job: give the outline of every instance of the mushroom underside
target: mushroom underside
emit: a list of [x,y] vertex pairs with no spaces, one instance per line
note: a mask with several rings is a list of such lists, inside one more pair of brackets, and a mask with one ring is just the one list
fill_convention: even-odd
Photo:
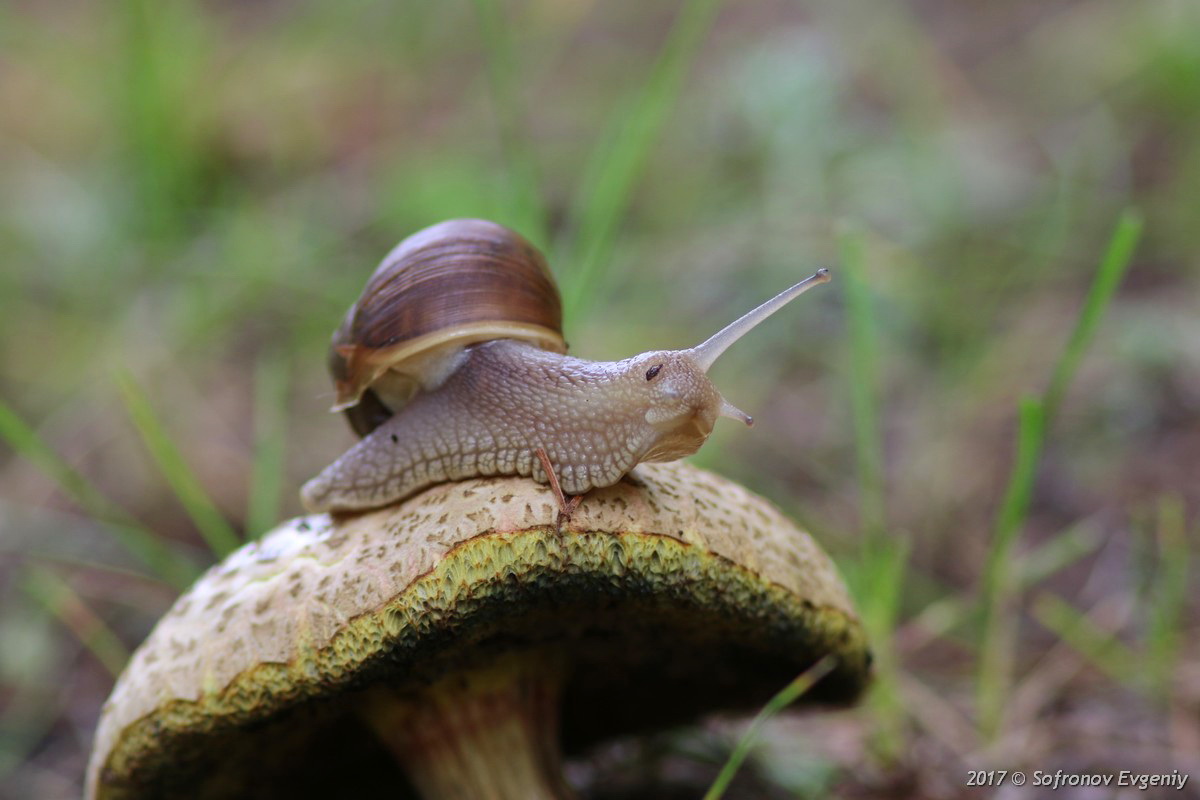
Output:
[[[725,558],[675,538],[645,533],[569,532],[562,535],[542,529],[482,534],[459,545],[431,571],[379,608],[355,618],[314,658],[263,664],[244,671],[222,689],[191,700],[172,700],[123,729],[100,769],[101,796],[190,797],[404,796],[405,779],[397,763],[358,715],[364,689],[384,684],[403,695],[460,670],[477,669],[513,652],[553,652],[565,669],[561,697],[561,741],[568,754],[617,734],[682,724],[712,710],[754,709],[823,654],[835,653],[839,665],[807,699],[829,703],[850,703],[865,684],[870,657],[859,622],[841,607],[816,604]],[[463,581],[463,574],[489,564],[504,564],[493,574]]]

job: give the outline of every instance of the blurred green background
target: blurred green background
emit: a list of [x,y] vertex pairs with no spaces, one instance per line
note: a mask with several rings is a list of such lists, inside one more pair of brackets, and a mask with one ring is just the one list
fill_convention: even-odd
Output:
[[[98,710],[124,660],[196,569],[299,509],[296,488],[352,442],[348,427],[327,412],[332,393],[323,368],[327,338],[381,256],[402,236],[444,218],[481,215],[516,227],[547,250],[564,292],[572,352],[593,359],[690,344],[820,265],[836,278],[739,343],[713,372],[717,384],[758,423],[750,430],[724,422],[695,460],[766,495],[811,529],[849,578],[879,653],[878,685],[860,710],[776,719],[731,797],[960,797],[970,768],[1187,771],[1200,783],[1200,621],[1188,559],[1200,536],[1200,8],[1194,0],[687,2],[314,3],[121,0],[109,3],[16,1],[0,7],[0,638],[0,796],[76,797]],[[613,776],[711,778],[743,723],[722,720],[581,758],[573,774],[599,796]]]

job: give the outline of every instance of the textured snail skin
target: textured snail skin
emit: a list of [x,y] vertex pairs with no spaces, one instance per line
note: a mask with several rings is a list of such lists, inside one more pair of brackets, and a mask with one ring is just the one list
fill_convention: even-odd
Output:
[[437,390],[416,395],[402,413],[390,418],[302,488],[302,501],[312,511],[346,511],[374,508],[398,501],[432,484],[481,476],[518,475],[549,482],[535,453],[543,447],[564,492],[575,495],[614,484],[640,462],[676,460],[694,452],[704,443],[720,413],[723,399],[701,368],[682,351],[655,351],[617,362],[593,362],[548,352],[514,340],[496,340],[468,348],[466,361]]

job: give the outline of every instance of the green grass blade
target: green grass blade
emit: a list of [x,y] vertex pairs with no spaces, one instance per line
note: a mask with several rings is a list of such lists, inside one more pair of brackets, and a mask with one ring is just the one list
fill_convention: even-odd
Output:
[[567,258],[558,258],[556,263],[569,263],[573,267],[563,275],[564,318],[570,322],[581,321],[588,298],[592,295],[602,266],[611,257],[617,230],[656,138],[680,90],[683,77],[711,26],[720,0],[686,0],[655,63],[630,100],[621,106],[594,149],[587,166],[572,218],[576,221],[577,229]]
[[1055,367],[1047,391],[1040,397],[1026,397],[1020,401],[1017,449],[1013,467],[997,516],[983,578],[983,617],[984,631],[977,688],[981,733],[992,738],[999,732],[1004,704],[1011,681],[1016,635],[1016,623],[1012,600],[1017,588],[1013,579],[1012,558],[1018,535],[1026,520],[1047,423],[1056,410],[1129,264],[1141,230],[1141,222],[1135,212],[1127,211],[1120,219],[1103,257],[1076,324]]
[[34,464],[54,481],[71,500],[110,532],[126,551],[143,563],[158,577],[178,588],[187,587],[198,573],[198,569],[182,556],[172,551],[168,545],[153,532],[141,526],[127,513],[106,497],[82,475],[61,459],[46,442],[7,405],[0,401],[0,437],[20,455]]
[[910,541],[905,537],[897,537],[880,543],[864,556],[862,561],[869,566],[867,572],[871,579],[869,586],[859,587],[863,622],[874,650],[876,679],[870,695],[871,707],[875,713],[877,722],[873,744],[883,758],[890,760],[899,757],[904,752],[904,707],[899,684],[900,660],[893,647],[894,633],[900,617],[905,580],[909,573]]
[[756,716],[747,730],[738,742],[712,785],[704,796],[704,800],[718,800],[723,795],[750,753],[758,738],[765,723],[771,718],[794,702],[836,667],[836,658],[828,654],[796,678],[770,700]]
[[1157,511],[1158,565],[1152,587],[1146,634],[1147,659],[1153,685],[1160,698],[1167,699],[1171,690],[1172,678],[1183,637],[1182,631],[1189,594],[1190,566],[1190,550],[1183,501],[1178,495],[1161,498]]
[[1047,418],[1053,418],[1104,313],[1129,266],[1142,230],[1141,217],[1132,211],[1126,211],[1118,222],[1074,328],[1052,374],[1043,402]]
[[861,232],[847,227],[840,235],[840,253],[850,341],[850,387],[854,426],[859,485],[860,513],[863,526],[864,546],[871,547],[886,531],[884,461],[878,398],[877,339],[870,297],[865,284],[865,262]]
[[525,117],[524,105],[516,88],[519,84],[513,48],[497,0],[473,0],[487,59],[487,68],[493,106],[506,168],[508,189],[508,210],[506,222],[520,231],[540,248],[545,248],[548,243],[547,216],[540,192],[537,165],[522,121]]
[[23,586],[26,593],[62,622],[97,659],[101,662],[114,678],[120,674],[129,657],[128,651],[116,635],[63,580],[47,569],[34,567],[27,572]]
[[[1071,526],[1014,561],[1015,591],[1022,591],[1041,582],[1061,570],[1073,565],[1096,551],[1102,540],[1095,528],[1085,523],[1080,523]],[[972,603],[965,597],[943,595],[929,604],[905,624],[922,629],[927,640],[946,636],[972,619],[978,620],[978,603]]]
[[1004,497],[999,509],[990,550],[985,564],[984,587],[986,596],[991,599],[1002,589],[1005,579],[1012,572],[1008,568],[1018,533],[1026,518],[1031,500],[1039,460],[1044,440],[1045,414],[1042,402],[1038,398],[1026,396],[1020,400],[1016,454]]
[[1024,522],[1030,503],[1043,441],[1045,417],[1041,400],[1026,396],[1020,403],[1016,455],[1005,494],[998,513],[990,551],[985,565],[983,610],[984,628],[978,683],[980,727],[985,736],[993,736],[999,731],[1005,698],[1009,690],[1016,643],[1015,611],[1010,607],[1013,593],[1011,560],[1018,533]]
[[865,579],[855,587],[869,637],[875,644],[877,679],[869,700],[877,718],[875,747],[888,758],[899,754],[903,748],[903,706],[898,683],[898,663],[890,644],[900,613],[904,580],[907,573],[909,546],[907,539],[888,536],[886,512],[884,454],[879,396],[878,338],[870,293],[867,288],[863,233],[849,224],[839,232],[840,270],[838,274],[844,287],[849,341],[849,388],[855,437],[861,545],[860,563]]
[[1016,559],[1014,568],[1018,589],[1024,589],[1037,584],[1063,569],[1076,563],[1095,552],[1100,545],[1102,540],[1097,530],[1086,521],[1082,521],[1051,537],[1047,541]]
[[148,399],[129,374],[118,375],[118,384],[127,410],[144,443],[186,511],[212,551],[220,558],[241,545],[238,536],[209,498],[155,414]]
[[249,496],[245,527],[249,537],[255,537],[268,530],[278,522],[284,477],[284,458],[286,435],[286,420],[288,365],[284,359],[267,356],[257,364],[255,377],[254,416],[254,447]]
[[132,216],[142,231],[154,237],[172,238],[180,234],[197,191],[202,169],[187,123],[195,121],[195,112],[181,113],[177,96],[196,76],[190,74],[196,63],[196,40],[204,29],[189,2],[162,3],[151,0],[123,0],[110,10],[118,26],[121,59],[115,66],[121,79],[114,81],[113,107],[118,111],[122,142],[126,142],[125,173],[137,203]]
[[1087,660],[1091,665],[1107,674],[1118,683],[1137,683],[1140,671],[1140,659],[1130,648],[1118,640],[1113,632],[1102,628],[1094,623],[1085,615],[1057,596],[1049,593],[1041,593],[1032,605],[1033,615],[1039,622]]

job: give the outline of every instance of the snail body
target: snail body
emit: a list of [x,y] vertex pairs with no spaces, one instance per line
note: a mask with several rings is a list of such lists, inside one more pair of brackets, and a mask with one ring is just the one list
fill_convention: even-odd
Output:
[[[642,461],[670,461],[694,452],[711,431],[722,402],[711,382],[694,380],[697,370],[679,354],[654,352],[619,362],[593,362],[540,350],[530,344],[509,340],[497,340],[468,348],[462,365],[437,389],[416,395],[403,410],[383,423],[304,488],[304,501],[310,507],[342,510],[375,507],[435,483],[489,475],[519,475],[549,481],[534,452],[545,449],[564,493],[581,494],[594,487],[612,485]],[[656,412],[651,419],[642,406],[645,395],[654,395]],[[660,369],[649,382],[645,375],[656,366]]]
[[[617,482],[640,462],[674,460],[694,453],[709,436],[718,417],[727,416],[751,425],[752,419],[725,400],[705,373],[719,355],[741,335],[811,286],[829,279],[824,270],[766,302],[694,349],[653,351],[615,362],[593,362],[566,355],[554,322],[561,320],[555,293],[549,311],[536,322],[523,321],[518,337],[463,334],[464,323],[452,328],[458,337],[415,355],[407,351],[400,366],[362,351],[352,332],[381,323],[357,318],[370,304],[359,301],[335,336],[331,367],[339,393],[338,404],[363,439],[302,488],[302,502],[313,511],[349,511],[384,506],[439,482],[491,475],[518,475],[551,481],[536,453],[543,450],[564,493],[576,495]],[[437,243],[450,234],[499,238],[525,257],[534,249],[516,234],[489,222],[456,219],[418,234],[394,250],[420,262],[420,248],[404,248],[415,237]],[[473,244],[445,263],[467,266],[481,254],[497,251]],[[384,261],[373,282],[387,269],[403,270],[403,260]],[[403,349],[403,339],[382,336],[386,348]],[[514,281],[497,284],[510,290]],[[456,315],[466,310],[455,304]]]

